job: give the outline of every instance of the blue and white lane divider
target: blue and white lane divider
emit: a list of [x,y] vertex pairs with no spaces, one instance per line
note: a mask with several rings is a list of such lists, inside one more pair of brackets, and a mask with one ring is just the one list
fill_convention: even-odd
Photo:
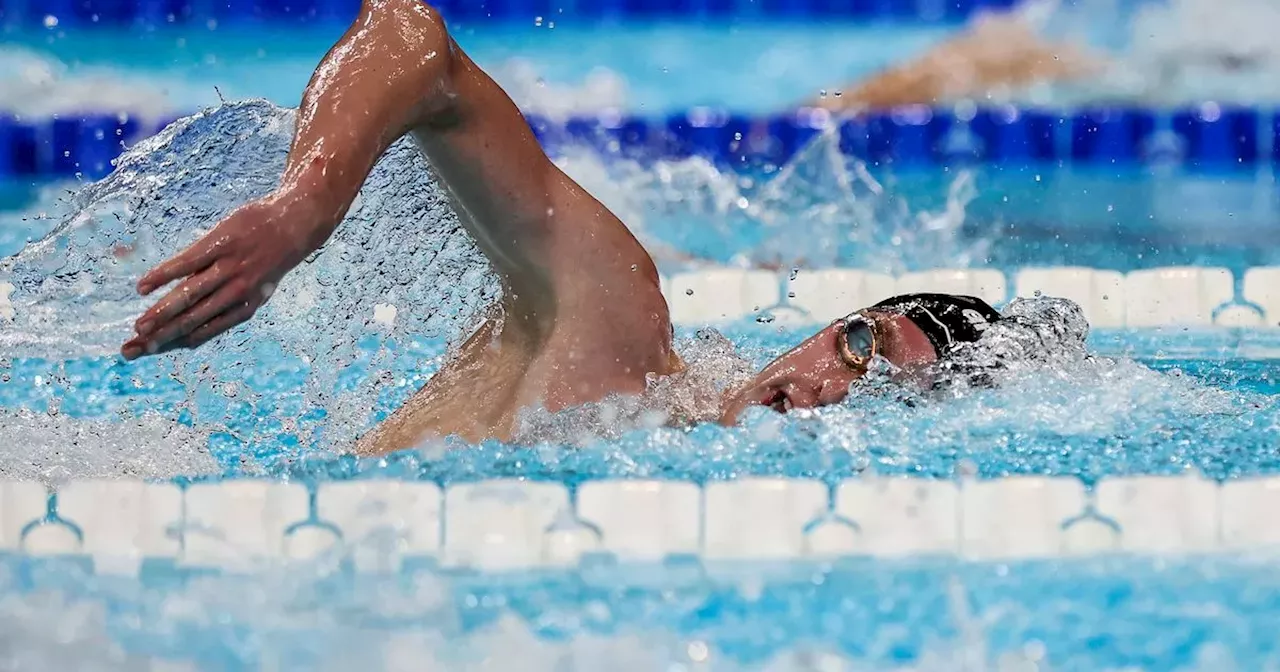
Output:
[[[557,121],[529,114],[530,125],[549,152],[557,155],[572,147],[586,147],[607,155],[642,161],[700,156],[728,168],[751,168],[783,164],[825,128],[837,133],[842,151],[873,163],[907,167],[972,162],[1003,164],[1047,163],[1129,167],[1155,163],[1172,164],[1200,170],[1229,170],[1280,161],[1280,111],[1206,103],[1196,107],[1169,111],[1116,107],[1062,111],[1004,106],[957,111],[919,106],[860,116],[835,117],[823,110],[807,109],[766,117],[752,117],[701,107],[660,119],[609,112]],[[0,177],[101,177],[110,171],[110,161],[135,141],[160,129],[154,124],[143,124],[123,116],[97,115],[76,118],[29,121],[0,116]]]
[[[1016,4],[1014,0],[432,0],[449,21],[533,23],[538,16],[555,21],[601,21],[643,18],[686,19],[769,17],[799,19],[827,19],[937,23],[960,21],[980,10],[1006,8]],[[349,22],[356,17],[361,0],[5,0],[0,3],[0,27],[51,28],[204,24],[210,21],[226,24],[261,23],[280,24]]]
[[126,480],[69,482],[51,490],[36,482],[0,482],[0,555],[82,558],[101,576],[137,576],[151,567],[246,574],[267,565],[335,559],[354,573],[396,573],[421,567],[486,572],[573,567],[590,556],[610,556],[623,563],[655,563],[670,558],[698,558],[714,572],[730,562],[950,556],[978,562],[1107,555],[1236,553],[1272,548],[1280,541],[1280,529],[1271,520],[1280,504],[1280,479],[1275,476],[1213,481],[1191,472],[1185,475],[1108,477],[1091,488],[1073,477],[1012,476],[987,480],[862,476],[832,484],[812,479],[755,477],[701,484],[676,480],[606,480],[582,483],[573,492],[561,483],[500,480],[438,486],[433,482],[374,480],[305,484],[241,479],[187,485]]

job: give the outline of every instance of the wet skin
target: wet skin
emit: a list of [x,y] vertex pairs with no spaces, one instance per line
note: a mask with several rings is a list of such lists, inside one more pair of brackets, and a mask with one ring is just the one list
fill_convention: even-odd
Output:
[[[520,112],[502,90],[453,41],[435,10],[417,0],[365,0],[359,17],[319,65],[300,104],[294,140],[279,187],[272,194],[237,209],[192,246],[142,276],[137,287],[143,295],[177,283],[135,322],[136,335],[121,346],[128,360],[174,348],[194,348],[251,318],[289,271],[326,242],[342,220],[373,165],[395,140],[409,134],[423,151],[464,226],[490,262],[503,287],[503,298],[493,313],[409,402],[356,443],[355,451],[370,456],[412,447],[428,438],[454,435],[471,442],[512,438],[519,411],[536,406],[553,412],[620,394],[643,393],[650,377],[678,373],[684,365],[673,350],[670,317],[653,259],[619,219],[548,159]],[[759,404],[784,410],[838,402],[862,372],[849,368],[837,354],[835,327],[826,327],[763,369],[752,384],[725,397],[721,422],[733,423],[746,405]],[[880,354],[909,374],[933,358],[933,349],[918,328],[903,318],[881,314]]]
[[[752,405],[764,405],[783,413],[792,409],[804,409],[839,403],[849,394],[850,387],[865,375],[865,369],[852,368],[840,357],[837,342],[843,327],[837,322],[823,329],[765,366],[755,378],[744,387],[728,392],[722,406],[721,424],[734,424],[743,410]],[[922,331],[910,320],[899,315],[868,309],[862,313],[876,319],[878,354],[897,368],[901,379],[918,382],[926,367],[936,361],[935,349]]]

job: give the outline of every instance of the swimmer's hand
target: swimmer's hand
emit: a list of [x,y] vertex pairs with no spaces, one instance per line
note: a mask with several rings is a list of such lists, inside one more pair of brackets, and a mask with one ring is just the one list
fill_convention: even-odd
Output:
[[122,346],[121,354],[128,360],[177,348],[194,348],[249,319],[268,300],[281,278],[326,240],[335,227],[318,215],[309,198],[276,194],[240,207],[187,249],[146,273],[137,283],[138,292],[144,296],[173,281],[186,278],[135,321],[136,336]]

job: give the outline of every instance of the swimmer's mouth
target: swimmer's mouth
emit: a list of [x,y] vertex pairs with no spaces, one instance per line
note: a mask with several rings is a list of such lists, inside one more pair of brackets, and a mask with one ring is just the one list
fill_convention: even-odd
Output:
[[784,414],[792,410],[793,406],[792,402],[784,390],[776,390],[772,396],[767,399],[764,405],[779,413]]

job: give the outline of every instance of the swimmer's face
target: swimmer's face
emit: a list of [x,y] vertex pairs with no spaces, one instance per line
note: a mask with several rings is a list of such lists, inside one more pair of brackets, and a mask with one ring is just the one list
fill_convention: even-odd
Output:
[[[841,355],[840,344],[844,331],[843,323],[837,322],[825,328],[765,366],[755,378],[744,387],[730,391],[724,402],[721,420],[722,424],[733,424],[744,409],[753,405],[767,406],[783,413],[795,408],[811,408],[840,402],[849,394],[849,386],[865,375],[865,369],[851,367]],[[891,313],[868,310],[861,313],[874,321],[877,352],[909,377],[937,359],[934,348],[923,332],[907,318]]]

